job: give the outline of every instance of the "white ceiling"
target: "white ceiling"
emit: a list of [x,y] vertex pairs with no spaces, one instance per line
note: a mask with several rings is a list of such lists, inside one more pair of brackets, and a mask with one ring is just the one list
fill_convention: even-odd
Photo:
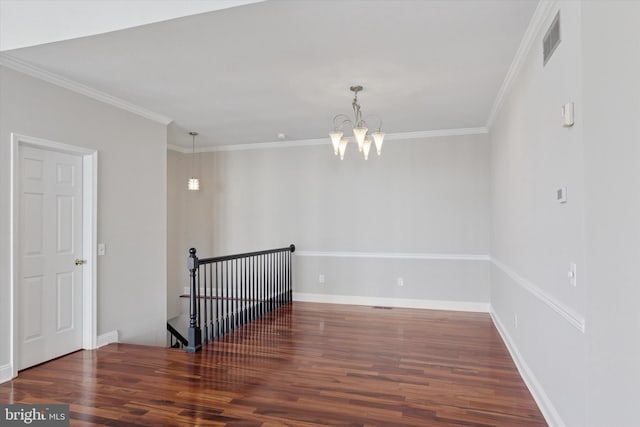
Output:
[[124,1],[102,0],[80,1],[76,0],[0,0],[0,51],[3,51],[98,34],[200,13],[208,12],[263,1],[259,0],[135,0]]
[[364,115],[375,114],[382,118],[384,132],[391,133],[482,127],[486,124],[499,90],[537,4],[534,0],[358,0],[348,1],[326,0],[269,0],[264,2],[189,16],[107,33],[8,51],[12,58],[90,87],[172,119],[169,135],[169,143],[189,147],[191,142],[187,131],[200,131],[199,146],[244,144],[276,141],[278,132],[286,133],[288,141],[325,138],[336,113],[351,114],[351,84],[361,84],[365,88],[359,97]]

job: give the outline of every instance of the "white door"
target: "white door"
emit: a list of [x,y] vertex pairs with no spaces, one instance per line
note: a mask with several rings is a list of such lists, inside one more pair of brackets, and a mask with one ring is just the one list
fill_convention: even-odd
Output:
[[23,369],[80,349],[82,345],[82,264],[76,265],[76,261],[82,259],[82,157],[23,145],[20,149],[20,269],[21,273],[18,292],[19,304],[19,369]]

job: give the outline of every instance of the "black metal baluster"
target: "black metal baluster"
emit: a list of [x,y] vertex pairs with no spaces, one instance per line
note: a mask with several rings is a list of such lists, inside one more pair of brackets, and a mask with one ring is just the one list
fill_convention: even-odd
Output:
[[240,313],[241,311],[240,318],[240,324],[242,327],[245,323],[245,319],[246,313],[245,309],[244,290],[245,285],[246,265],[246,258],[241,258],[240,277]]
[[293,250],[288,253],[288,264],[287,268],[288,272],[288,280],[287,284],[288,298],[288,302],[292,302],[292,285],[293,281],[292,272],[292,268]]
[[243,304],[242,302],[243,310],[243,325],[246,325],[248,322],[248,313],[247,306],[248,302],[247,295],[248,291],[247,284],[248,279],[247,272],[247,265],[248,259],[243,257]]
[[289,280],[288,271],[288,267],[290,251],[288,251],[284,254],[283,263],[283,268],[285,277],[284,280],[283,284],[284,288],[283,287],[284,294],[283,296],[284,300],[285,305],[289,302],[288,297],[288,284]]
[[218,271],[218,264],[216,261],[215,266],[215,307],[216,307],[215,326],[214,330],[215,332],[215,339],[218,339],[220,335],[219,332],[219,317],[220,313],[219,308],[219,293],[218,286],[219,288]]
[[[204,299],[200,299],[198,305],[204,305],[204,325],[203,330],[204,342],[206,345],[209,341],[208,326],[207,322],[208,322],[207,297],[207,270],[205,265],[201,272],[199,268],[201,275],[203,272],[204,278],[204,296],[203,294]],[[197,277],[200,279],[200,275]],[[199,279],[199,285],[200,281]]]
[[270,297],[269,312],[273,311],[274,307],[275,287],[275,254],[271,254],[270,259]]
[[262,260],[262,268],[261,266],[262,271],[261,296],[261,307],[260,312],[261,316],[264,316],[266,308],[266,285],[267,279],[266,260],[267,254],[261,256]]
[[253,279],[251,283],[252,295],[252,299],[251,303],[253,308],[252,311],[251,321],[257,320],[258,316],[258,293],[256,288],[258,285],[256,281],[256,276],[257,272],[256,261],[258,257],[254,256],[255,257],[251,257],[251,267],[253,271],[251,275]]
[[248,270],[249,275],[248,278],[248,322],[250,323],[254,320],[253,305],[253,290],[254,280],[253,282],[254,274],[254,258],[252,255],[248,260],[248,265],[249,263]]
[[265,258],[265,297],[264,295],[265,301],[265,308],[264,312],[266,315],[269,311],[269,295],[270,273],[270,255],[266,253]]
[[223,264],[225,264],[226,276],[226,280],[227,294],[225,300],[224,298],[224,303],[226,307],[224,317],[224,330],[225,336],[229,331],[230,322],[229,319],[229,261],[227,261]]
[[237,297],[238,293],[237,291],[238,285],[238,260],[236,259],[234,260],[233,277],[233,297],[232,301],[233,307],[232,311],[233,315],[232,330],[237,330],[237,320],[238,312],[237,307],[238,301]]
[[197,321],[197,290],[196,288],[197,284],[196,273],[198,266],[198,259],[196,255],[196,248],[190,248],[189,253],[188,266],[190,273],[191,290],[190,295],[190,320],[188,332],[188,344],[185,351],[192,353],[201,350],[201,333],[199,325]]
[[285,263],[284,267],[286,272],[285,285],[285,303],[289,303],[290,302],[289,295],[289,288],[290,278],[289,273],[290,258],[291,254],[288,250],[285,255]]
[[208,263],[209,273],[209,293],[210,297],[208,301],[209,305],[210,319],[209,317],[210,327],[210,341],[214,341],[214,337],[213,306],[213,286],[214,282],[213,273],[213,265]]
[[273,276],[273,285],[272,310],[276,310],[277,308],[277,298],[278,276],[278,253],[274,253],[272,254]]
[[283,301],[282,297],[283,295],[282,286],[284,277],[283,270],[283,253],[282,251],[278,253],[278,307],[279,307],[283,305]]
[[234,273],[235,269],[235,259],[230,262],[230,289],[229,298],[230,296],[229,303],[230,307],[229,312],[230,317],[229,320],[230,325],[229,326],[229,332],[233,331],[234,327],[234,318],[235,320],[234,311],[234,287],[235,277]]

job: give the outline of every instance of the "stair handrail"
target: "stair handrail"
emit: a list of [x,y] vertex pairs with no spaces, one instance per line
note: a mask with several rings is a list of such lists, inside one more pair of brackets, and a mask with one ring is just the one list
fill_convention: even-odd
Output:
[[[294,243],[287,247],[229,255],[199,259],[195,248],[189,248],[188,267],[190,280],[189,313],[188,344],[184,347],[187,352],[194,353],[201,350],[202,346],[202,334],[200,312],[200,278],[198,274],[199,266],[203,265],[265,255],[286,252],[294,253],[296,249]],[[287,302],[291,302],[291,289],[289,289]],[[206,297],[206,275],[205,277],[205,299]],[[206,310],[204,315],[207,316]]]

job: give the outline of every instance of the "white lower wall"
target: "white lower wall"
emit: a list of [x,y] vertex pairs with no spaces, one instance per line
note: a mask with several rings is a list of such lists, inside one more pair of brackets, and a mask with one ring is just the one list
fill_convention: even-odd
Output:
[[[587,381],[584,375],[586,367],[586,341],[584,333],[564,316],[559,313],[557,308],[528,290],[497,265],[491,264],[491,307],[492,315],[516,363],[521,367],[520,371],[550,425],[559,427],[580,425],[577,420],[584,416],[584,408],[580,405],[585,401]],[[569,307],[562,307],[569,312]]]
[[[316,255],[312,253],[306,256],[302,250],[300,255],[295,255],[294,291],[301,294],[310,294],[349,298],[360,301],[381,301],[386,298],[391,306],[393,301],[408,300],[423,301],[420,305],[426,308],[427,301],[455,302],[476,304],[489,302],[489,261],[480,259],[476,260],[447,259],[421,259],[419,254],[415,254],[414,258],[408,258],[409,254],[405,254],[403,258],[391,258],[389,254],[378,254],[372,253],[367,257],[361,256],[350,256],[346,253]],[[320,275],[324,276],[324,283],[320,283]],[[401,278],[402,286],[397,283]],[[402,306],[410,306],[407,302]],[[422,254],[424,258],[429,254]]]

